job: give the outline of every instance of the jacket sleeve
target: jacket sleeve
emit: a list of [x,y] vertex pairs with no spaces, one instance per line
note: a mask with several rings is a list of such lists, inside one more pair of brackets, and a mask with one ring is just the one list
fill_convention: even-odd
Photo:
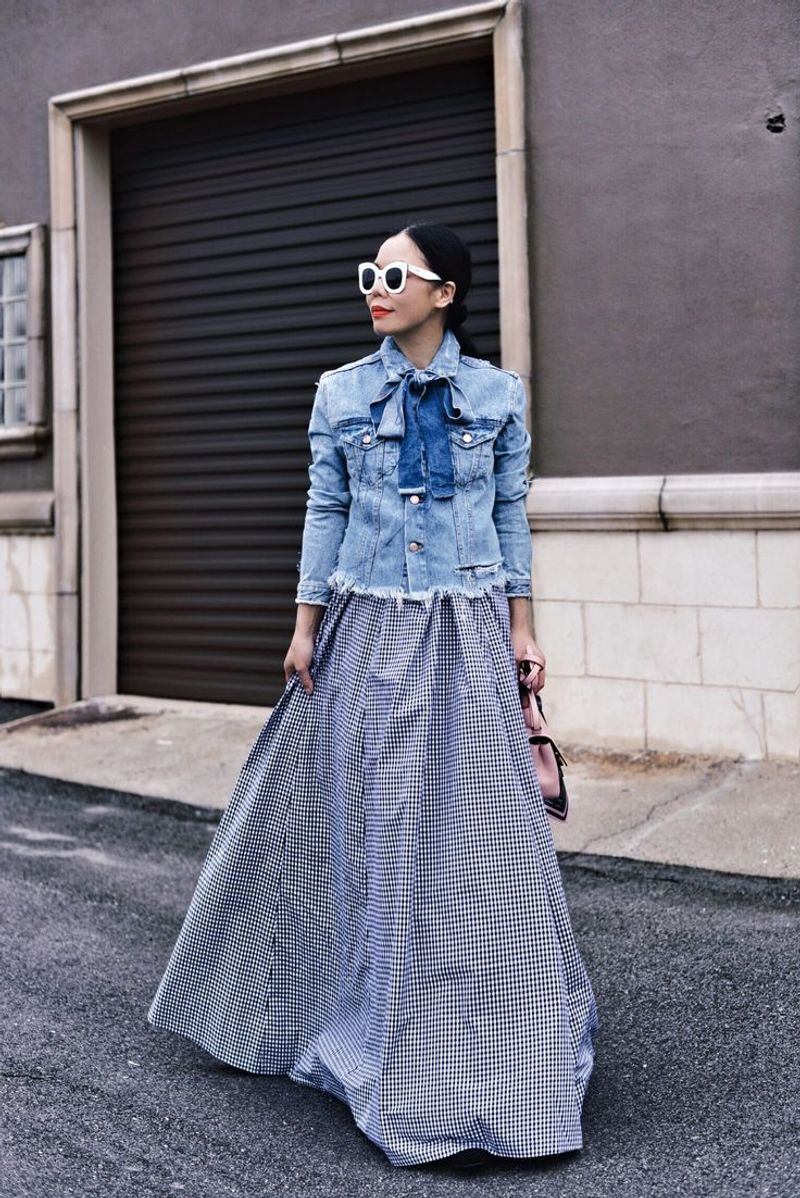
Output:
[[332,591],[326,580],[333,571],[347,525],[351,500],[346,459],[338,445],[326,412],[326,386],[324,373],[318,382],[307,433],[313,459],[309,466],[309,485],[300,559],[298,565],[299,577],[295,602],[327,605]]
[[501,548],[506,576],[505,591],[507,596],[532,597],[532,539],[526,513],[526,498],[530,487],[529,470],[532,439],[525,422],[527,396],[521,377],[513,372],[508,416],[496,439],[494,448],[495,460],[494,470],[495,498],[492,514]]

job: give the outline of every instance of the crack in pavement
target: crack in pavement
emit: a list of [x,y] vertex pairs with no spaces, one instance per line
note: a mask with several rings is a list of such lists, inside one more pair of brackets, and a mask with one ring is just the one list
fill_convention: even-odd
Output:
[[[725,763],[715,763],[705,771],[700,780],[691,786],[687,791],[668,796],[652,804],[645,813],[636,817],[632,823],[601,836],[593,836],[580,847],[579,852],[593,852],[600,851],[597,846],[612,843],[619,837],[639,833],[627,847],[635,847],[653,826],[657,826],[653,818],[656,812],[665,807],[670,807],[689,799],[702,800],[722,790],[734,772],[732,768]],[[723,777],[716,787],[708,790],[708,783],[724,769]]]

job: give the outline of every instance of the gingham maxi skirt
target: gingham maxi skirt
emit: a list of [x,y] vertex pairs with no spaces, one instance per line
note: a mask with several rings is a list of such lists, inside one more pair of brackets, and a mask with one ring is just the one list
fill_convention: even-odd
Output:
[[508,601],[497,585],[475,597],[455,592],[417,601],[335,589],[317,632],[311,668],[314,690],[308,696],[294,673],[250,751],[209,849],[182,928],[146,1018],[154,1025],[184,1035],[227,1064],[258,1074],[282,1074],[347,1102],[357,1125],[397,1166],[422,1164],[474,1146],[508,1158],[548,1155],[582,1147],[581,1110],[593,1063],[598,1014],[592,988],[574,939],[547,815],[527,745],[510,636]]

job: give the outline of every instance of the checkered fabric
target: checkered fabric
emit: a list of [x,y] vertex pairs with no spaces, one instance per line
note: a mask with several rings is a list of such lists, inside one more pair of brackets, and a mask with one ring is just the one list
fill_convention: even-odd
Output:
[[507,599],[499,586],[475,596],[450,592],[425,601],[334,591],[318,630],[311,669],[315,690],[308,696],[294,673],[250,751],[208,853],[175,947],[148,1012],[151,1024],[184,1035],[224,1062],[253,1073],[274,1073],[331,1093],[348,1104],[358,1127],[398,1166],[422,1164],[474,1146],[502,1156],[530,1157],[581,1148],[581,1109],[593,1064],[598,1015],[594,994],[573,936],[554,844],[528,747],[518,694]]

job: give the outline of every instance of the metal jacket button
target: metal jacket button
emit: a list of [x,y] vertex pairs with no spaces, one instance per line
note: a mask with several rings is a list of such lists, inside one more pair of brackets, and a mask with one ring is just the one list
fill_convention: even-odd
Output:
[[368,434],[364,434],[362,437],[362,443],[367,444],[371,442],[371,436]]
[[421,498],[419,495],[415,494],[410,496],[410,502],[414,504],[418,504],[420,502]]
[[422,544],[415,541],[409,542],[409,547],[412,552],[415,552],[422,548]]
[[463,435],[462,439],[466,442],[470,442],[472,440],[472,436],[470,433],[466,432]]

